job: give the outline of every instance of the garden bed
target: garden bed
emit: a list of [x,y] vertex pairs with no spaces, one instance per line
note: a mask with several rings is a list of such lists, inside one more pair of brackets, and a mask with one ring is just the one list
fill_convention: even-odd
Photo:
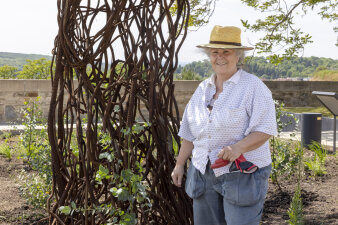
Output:
[[[301,195],[304,207],[304,217],[306,225],[334,224],[338,224],[338,168],[337,157],[332,155],[328,155],[326,163],[327,174],[314,178],[310,178],[310,174],[307,170],[302,179],[301,186],[302,190]],[[28,173],[32,173],[28,169],[27,165],[21,160],[14,157],[10,160],[4,156],[0,155],[0,224],[4,225],[11,224],[47,224],[48,220],[43,220],[47,215],[45,211],[41,210],[36,210],[31,206],[21,197],[19,189],[21,180],[18,177],[22,170]],[[277,185],[270,183],[268,194],[265,205],[263,216],[262,224],[287,224],[288,216],[288,212],[297,181],[296,176],[293,176],[289,179],[281,179],[279,180],[282,191],[278,190]]]
[[[304,209],[303,214],[304,212],[305,225],[315,225],[338,224],[338,161],[336,156],[332,155],[328,155],[326,163],[327,174],[314,178],[310,177],[310,173],[306,170],[302,179],[301,186],[302,190],[301,195]],[[288,216],[288,210],[296,187],[297,181],[296,176],[293,176],[289,179],[282,179],[280,182],[282,188],[282,192],[279,191],[277,186],[270,183],[264,210],[262,224],[269,224],[273,225],[278,224],[287,224]]]

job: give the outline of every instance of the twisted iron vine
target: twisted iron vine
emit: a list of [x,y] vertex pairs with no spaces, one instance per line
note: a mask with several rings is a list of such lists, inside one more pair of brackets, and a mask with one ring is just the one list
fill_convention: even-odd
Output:
[[[69,205],[73,202],[84,207],[109,203],[114,207],[128,207],[110,193],[111,183],[95,184],[95,177],[101,164],[109,169],[109,174],[116,174],[126,167],[137,171],[137,162],[141,162],[143,169],[142,176],[148,187],[147,191],[152,203],[148,211],[134,204],[139,224],[154,224],[179,225],[192,224],[192,211],[191,202],[182,189],[175,187],[171,181],[170,174],[175,164],[173,142],[180,143],[177,134],[179,126],[179,112],[174,96],[173,73],[177,66],[177,54],[185,38],[189,12],[189,0],[125,0],[98,0],[94,1],[68,0],[57,0],[58,13],[57,17],[59,29],[53,52],[53,61],[56,65],[55,74],[52,75],[52,94],[48,119],[48,133],[52,151],[53,190],[47,204],[50,217],[49,224],[106,224],[110,216],[100,212],[75,212],[70,216],[64,215],[58,210],[60,206]],[[109,149],[116,156],[111,162],[98,156],[105,151],[100,143],[99,131],[109,135],[111,142]],[[138,118],[148,124],[138,133],[125,133],[126,128],[132,129]],[[177,4],[177,10],[174,16],[170,10],[173,4]],[[78,149],[78,153],[74,154],[74,141]],[[101,28],[97,29],[97,23],[101,23]]]

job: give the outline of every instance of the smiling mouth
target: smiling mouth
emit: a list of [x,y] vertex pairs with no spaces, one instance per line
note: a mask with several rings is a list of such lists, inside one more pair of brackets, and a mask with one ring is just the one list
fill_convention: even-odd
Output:
[[216,65],[226,65],[226,63],[216,63]]

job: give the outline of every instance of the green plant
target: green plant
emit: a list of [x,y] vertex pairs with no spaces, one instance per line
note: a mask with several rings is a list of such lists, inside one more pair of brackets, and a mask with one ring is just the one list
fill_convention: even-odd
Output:
[[19,188],[21,192],[23,197],[29,202],[29,204],[35,208],[44,208],[46,207],[46,203],[50,193],[51,187],[51,183],[46,183],[45,179],[36,174],[28,174],[24,172],[23,171],[19,177],[23,182],[24,180],[24,184],[19,187],[21,188]]
[[[286,112],[284,105],[285,105],[284,103],[276,100],[273,102],[275,103],[276,115],[277,125],[277,129],[278,135],[281,133],[284,128],[293,122],[298,123],[298,120],[291,114]],[[288,118],[287,122],[284,122],[282,119],[283,115],[284,116]]]
[[298,163],[299,163],[297,155],[297,151],[299,147],[297,143],[293,143],[289,141],[282,140],[278,138],[274,138],[272,144],[273,142],[274,150],[271,177],[273,183],[277,183],[278,182],[277,177],[283,176],[284,174],[288,178],[292,175],[293,175],[297,168]]
[[300,185],[302,174],[303,148],[300,146],[297,150],[297,157],[299,162],[298,165],[297,184],[296,189],[289,208],[288,213],[289,217],[288,224],[293,225],[302,225],[304,224],[303,211],[303,205],[301,195],[301,185]]
[[[299,148],[297,144],[290,140],[282,140],[277,137],[273,137],[270,141],[270,145],[272,149],[272,171],[270,176],[273,183],[278,185],[279,189],[281,189],[280,184],[279,186],[278,178],[283,175],[287,175],[289,177],[296,171],[296,167],[298,162],[297,152]],[[289,125],[293,121],[298,122],[294,117],[294,116],[290,114],[286,114],[284,111],[284,104],[280,102],[276,101],[275,102],[277,125],[278,137],[280,132],[282,132],[283,128]],[[289,118],[289,122],[283,122],[281,118],[282,116],[286,116]]]
[[303,205],[301,195],[301,191],[300,184],[299,186],[298,184],[291,203],[288,212],[289,217],[288,224],[293,225],[302,225],[304,224],[303,211]]
[[[147,197],[146,186],[142,175],[143,169],[140,162],[135,162],[136,166],[134,170],[130,168],[130,158],[128,154],[129,163],[128,164],[128,168],[119,170],[119,173],[113,173],[108,166],[114,164],[116,168],[123,168],[122,161],[117,160],[111,147],[113,143],[109,134],[100,131],[98,137],[99,141],[98,141],[102,151],[99,156],[101,163],[95,177],[95,185],[109,184],[109,190],[114,200],[113,202],[119,201],[118,207],[110,202],[97,205],[93,205],[85,207],[77,205],[74,201],[71,201],[69,205],[65,205],[58,208],[59,212],[70,217],[75,213],[83,213],[87,212],[92,214],[99,213],[109,216],[109,221],[107,224],[133,225],[137,224],[137,215],[139,211],[146,211],[151,206],[150,199]],[[136,135],[142,131],[147,124],[143,124],[143,126],[138,123],[130,128],[122,129],[122,133],[128,138],[129,135]],[[130,153],[130,149],[126,149],[123,151]]]
[[1,139],[5,139],[5,141],[9,141],[7,140],[12,137],[12,134],[11,133],[7,131],[3,131],[0,136]]
[[6,158],[11,159],[12,159],[12,151],[9,145],[5,143],[1,144],[0,145],[0,155],[4,155]]
[[20,138],[20,144],[24,150],[23,157],[26,159],[28,164],[34,172],[31,176],[23,175],[20,178],[24,181],[24,185],[21,188],[22,194],[28,201],[32,205],[37,208],[44,208],[46,205],[46,201],[51,190],[52,182],[51,155],[51,151],[47,133],[45,129],[46,120],[43,117],[42,112],[38,103],[40,98],[41,97],[25,102],[26,107],[23,111],[23,119],[24,131]]
[[316,142],[312,142],[310,146],[309,145],[309,150],[313,152],[314,153],[313,158],[306,161],[305,160],[305,164],[306,168],[310,170],[312,174],[313,177],[320,176],[326,174],[326,171],[325,164],[327,156],[327,152],[320,144]]
[[21,142],[27,151],[26,155],[29,161],[32,151],[33,145],[40,141],[39,136],[44,135],[43,133],[46,132],[42,129],[40,130],[36,127],[46,124],[46,120],[42,117],[42,112],[38,104],[41,97],[37,97],[37,98],[33,100],[25,101],[24,104],[26,108],[22,110],[23,116],[24,133],[21,136]]

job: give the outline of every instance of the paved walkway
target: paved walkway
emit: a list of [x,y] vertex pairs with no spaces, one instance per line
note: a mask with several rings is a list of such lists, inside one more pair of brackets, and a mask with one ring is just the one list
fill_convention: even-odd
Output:
[[[333,133],[335,133],[331,130],[332,131],[322,131],[321,140],[321,144],[328,147],[326,148],[331,151],[332,151],[333,147]],[[23,125],[0,125],[0,133],[1,133],[5,131],[10,132],[19,133],[23,131],[24,127]],[[296,140],[301,141],[301,133],[299,132],[283,132],[280,134],[281,138],[288,139]],[[338,133],[336,136],[336,148],[338,152]],[[42,126],[38,126],[37,129],[42,128]],[[297,135],[293,136],[292,136],[290,135],[294,133]]]
[[[325,145],[329,151],[332,151],[333,149],[333,137],[334,131],[330,130],[332,131],[322,131],[321,136],[321,143],[324,147]],[[281,138],[288,139],[296,140],[301,141],[301,132],[283,132],[280,134]],[[336,149],[338,152],[338,134],[336,134]],[[291,134],[295,134],[295,136],[291,136]]]

